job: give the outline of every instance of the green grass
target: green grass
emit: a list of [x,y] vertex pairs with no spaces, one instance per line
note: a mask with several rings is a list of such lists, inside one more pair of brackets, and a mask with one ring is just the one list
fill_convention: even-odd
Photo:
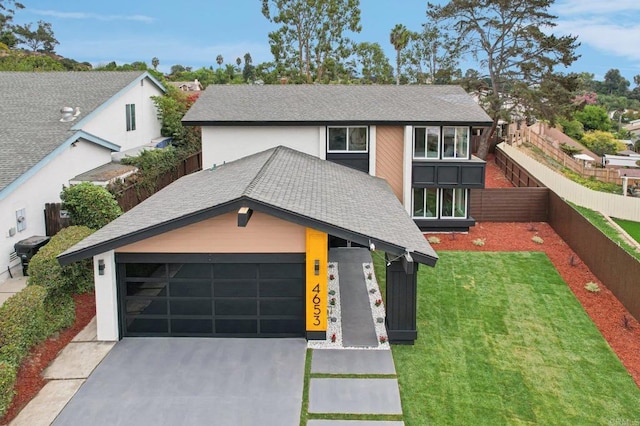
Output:
[[615,218],[611,218],[630,235],[635,241],[640,243],[640,223],[638,222]]
[[592,224],[608,237],[615,242],[624,250],[632,256],[639,260],[640,260],[640,252],[637,251],[634,246],[628,243],[626,239],[620,235],[619,231],[610,224],[601,213],[570,203],[568,203]]
[[[418,339],[415,346],[392,346],[400,387],[405,424],[410,425],[436,425],[567,424],[637,424],[640,417],[640,391],[544,253],[439,252],[440,260],[435,268],[420,267],[418,278]],[[384,281],[384,275],[377,275],[378,281]]]

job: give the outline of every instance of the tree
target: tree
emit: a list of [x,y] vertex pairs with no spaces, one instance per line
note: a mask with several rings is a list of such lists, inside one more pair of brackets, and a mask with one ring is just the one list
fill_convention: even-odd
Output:
[[244,65],[242,73],[244,81],[248,83],[254,81],[255,77],[255,68],[252,64],[252,59],[251,54],[247,52],[244,56]]
[[[555,26],[557,17],[548,12],[554,0],[452,0],[442,6],[428,3],[427,15],[432,19],[442,21],[448,29],[457,32],[460,38],[468,44],[470,52],[479,62],[480,67],[489,79],[490,86],[483,95],[485,109],[493,121],[490,130],[483,132],[477,154],[481,158],[485,159],[492,141],[496,133],[500,118],[508,118],[518,105],[521,98],[526,97],[529,104],[540,105],[545,94],[539,90],[541,83],[551,76],[558,65],[569,66],[577,58],[575,51],[579,44],[573,36],[556,36],[549,30]],[[571,103],[571,97],[564,100],[556,98],[555,102]],[[531,111],[522,111],[530,116]],[[533,98],[537,98],[538,102],[533,102]]]
[[222,55],[220,54],[218,54],[216,58],[216,62],[219,68],[223,64],[224,60]]
[[453,36],[444,30],[441,24],[436,20],[422,25],[422,32],[411,32],[408,47],[404,59],[407,72],[416,83],[450,84],[457,71],[458,62],[464,47],[461,39]]
[[605,75],[603,85],[603,89],[606,94],[613,95],[622,96],[626,96],[630,85],[629,81],[621,75],[619,69],[610,69]]
[[606,131],[610,130],[611,126],[611,121],[606,110],[603,107],[594,105],[586,105],[582,111],[578,111],[574,114],[574,118],[584,125],[584,131],[591,131],[595,130]]
[[591,151],[597,155],[601,156],[605,154],[616,154],[618,150],[618,145],[612,133],[597,130],[595,131],[585,133],[580,142]]
[[408,45],[411,34],[404,25],[400,24],[396,24],[394,28],[391,30],[390,37],[390,42],[394,47],[396,51],[396,84],[399,85],[400,84],[401,54],[402,50]]
[[17,9],[23,9],[24,7],[22,4],[13,0],[0,0],[0,43],[4,44],[7,48],[12,49],[19,43],[13,31],[13,26],[11,23]]
[[354,49],[355,60],[361,71],[363,82],[368,83],[374,83],[383,84],[388,83],[393,80],[393,68],[389,63],[389,61],[382,48],[378,43],[372,43],[364,42],[356,45]]
[[55,46],[59,44],[58,40],[55,38],[51,24],[43,21],[38,21],[38,27],[34,30],[31,29],[31,23],[22,25],[15,25],[13,30],[18,40],[19,44],[25,45],[34,51],[42,50],[48,53],[54,53]]
[[155,71],[157,68],[160,63],[159,59],[157,57],[153,57],[151,63]]
[[351,52],[352,42],[344,33],[361,31],[360,18],[359,0],[262,0],[262,13],[270,22],[280,25],[277,30],[269,33],[269,41],[275,62],[280,65],[283,70],[296,68],[299,76],[303,77],[308,82],[312,82],[314,77],[311,72],[315,71],[315,80],[321,82],[329,59],[339,62],[349,57]]

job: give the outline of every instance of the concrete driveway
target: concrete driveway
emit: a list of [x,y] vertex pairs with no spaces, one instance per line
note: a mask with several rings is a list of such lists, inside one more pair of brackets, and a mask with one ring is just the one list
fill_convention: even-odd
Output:
[[298,425],[302,399],[306,343],[304,339],[230,339],[190,338],[127,338],[118,343],[95,370],[55,420],[54,425],[222,425]]

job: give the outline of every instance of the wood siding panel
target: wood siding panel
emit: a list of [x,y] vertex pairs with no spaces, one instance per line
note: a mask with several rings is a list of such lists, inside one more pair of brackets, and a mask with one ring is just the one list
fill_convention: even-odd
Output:
[[380,177],[386,180],[400,201],[403,202],[403,164],[404,142],[404,127],[396,126],[378,126],[376,129],[376,176]]
[[121,247],[115,252],[128,253],[304,253],[306,248],[306,228],[259,212],[254,212],[246,227],[237,227],[237,212],[229,213],[156,236]]
[[548,218],[548,204],[549,190],[545,188],[521,187],[523,188],[506,188],[472,189],[470,193],[470,214],[477,222],[546,222]]

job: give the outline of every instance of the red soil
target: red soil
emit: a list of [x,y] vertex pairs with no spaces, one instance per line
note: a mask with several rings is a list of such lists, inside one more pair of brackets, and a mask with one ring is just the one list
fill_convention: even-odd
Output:
[[41,374],[46,367],[55,359],[58,354],[90,321],[95,315],[95,298],[93,292],[74,296],[76,315],[75,323],[70,327],[55,334],[45,341],[34,348],[23,362],[19,370],[15,387],[16,394],[6,414],[0,421],[0,425],[6,425],[17,416],[17,415],[42,388],[46,383]]
[[[546,253],[560,274],[615,353],[640,387],[640,324],[629,313],[612,293],[589,269],[547,223],[479,223],[466,234],[438,235],[442,243],[433,246],[437,250],[496,251],[541,251]],[[490,154],[487,159],[485,182],[487,188],[501,188],[512,187]],[[591,293],[583,287],[589,281],[596,282],[602,290],[598,293]],[[536,234],[544,240],[543,244],[537,244],[530,239]],[[477,239],[483,239],[485,244],[477,247],[471,243]]]

